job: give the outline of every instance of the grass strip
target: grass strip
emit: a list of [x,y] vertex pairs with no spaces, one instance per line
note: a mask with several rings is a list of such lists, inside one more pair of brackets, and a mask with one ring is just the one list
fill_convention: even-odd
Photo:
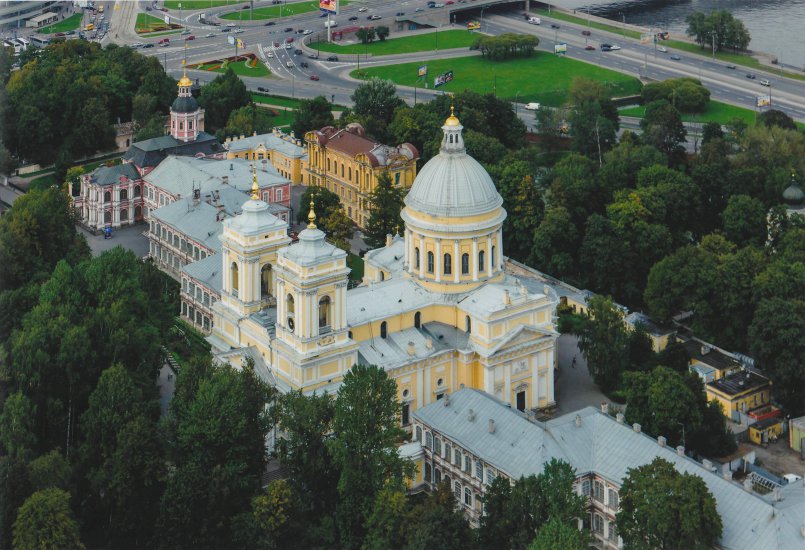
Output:
[[636,39],[640,39],[641,33],[637,31],[594,21],[579,17],[555,10],[551,10],[550,15],[547,9],[539,8],[529,10],[542,16],[577,24],[588,26],[595,29],[613,33]]
[[331,53],[350,54],[370,54],[377,56],[456,48],[469,47],[479,36],[472,32],[464,30],[449,30],[441,32],[432,32],[399,38],[390,38],[384,41],[377,41],[367,44],[345,44],[322,42],[316,42],[309,44],[309,48]]
[[[726,124],[736,118],[740,119],[750,125],[754,124],[756,119],[757,114],[754,110],[720,102],[711,100],[703,113],[682,113],[682,121],[698,123],[715,122],[722,124]],[[644,118],[645,114],[645,106],[635,106],[619,110],[620,115],[640,118]]]
[[[255,8],[254,10],[248,9],[243,9],[224,14],[219,17],[222,19],[235,21],[240,20],[262,20],[283,17],[317,11],[319,10],[319,1],[313,1],[311,2],[295,2],[287,4]],[[340,9],[351,3],[347,0],[340,0]]]
[[[642,86],[637,78],[576,60],[544,52],[536,52],[533,57],[499,61],[491,61],[480,56],[472,56],[428,61],[427,83],[430,88],[436,75],[453,70],[454,80],[440,87],[439,91],[456,92],[468,89],[481,93],[493,93],[499,97],[524,103],[538,102],[551,106],[559,106],[567,102],[570,86],[576,77],[585,77],[603,82],[614,97],[638,94]],[[366,78],[375,76],[391,80],[397,84],[424,88],[426,83],[417,77],[417,71],[422,62],[373,67],[350,73],[354,78]]]
[[49,34],[62,32],[62,33],[78,29],[81,25],[83,14],[81,13],[76,13],[68,18],[48,26],[40,28],[37,32],[41,34]]

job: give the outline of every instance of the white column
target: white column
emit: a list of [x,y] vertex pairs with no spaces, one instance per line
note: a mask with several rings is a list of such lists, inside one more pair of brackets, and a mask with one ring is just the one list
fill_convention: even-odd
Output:
[[426,256],[424,248],[424,239],[420,234],[419,239],[419,274],[420,278],[424,278],[424,267],[426,260]]
[[453,261],[452,267],[454,275],[454,282],[459,284],[460,280],[460,264],[459,266],[460,256],[459,242],[457,239],[454,244],[454,248]]
[[502,244],[501,231],[496,231],[496,242],[497,240],[496,252],[497,254],[496,263],[499,267],[500,270],[503,270],[502,261],[503,256],[502,249]]
[[410,231],[405,228],[404,235],[406,246],[405,256],[404,261],[404,267],[405,271],[410,272],[412,268],[411,266],[412,258],[412,241],[410,237]]
[[485,266],[486,272],[489,276],[493,272],[491,267],[493,260],[491,255],[492,243],[491,235],[487,235],[487,244],[485,258],[486,256]]
[[472,257],[470,261],[471,269],[472,269],[473,281],[478,281],[478,240],[475,236],[472,241]]
[[440,283],[441,278],[442,264],[441,240],[437,239],[436,242],[435,275],[435,281]]

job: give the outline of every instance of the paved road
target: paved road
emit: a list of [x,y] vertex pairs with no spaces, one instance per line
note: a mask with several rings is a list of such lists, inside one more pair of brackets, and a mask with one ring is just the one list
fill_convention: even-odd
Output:
[[[558,407],[555,416],[559,416],[590,406],[600,409],[601,402],[611,402],[600,390],[590,377],[587,368],[586,362],[578,348],[578,338],[572,335],[564,334],[559,338],[559,371],[555,381],[555,397]],[[574,367],[573,363],[573,357],[577,359]]]

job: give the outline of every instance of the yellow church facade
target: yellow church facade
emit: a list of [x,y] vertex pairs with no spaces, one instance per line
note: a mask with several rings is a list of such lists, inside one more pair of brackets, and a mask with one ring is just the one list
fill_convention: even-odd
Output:
[[558,335],[553,324],[557,298],[551,289],[529,290],[519,279],[506,272],[501,233],[506,214],[492,180],[479,163],[466,154],[459,120],[452,115],[444,124],[441,152],[422,168],[404,202],[405,235],[388,239],[385,247],[366,253],[364,284],[347,291],[346,253],[328,243],[316,224],[312,204],[309,227],[300,233],[298,243],[290,244],[282,225],[256,196],[244,205],[242,215],[225,221],[222,239],[222,299],[214,305],[214,328],[209,340],[218,359],[238,365],[250,357],[259,375],[283,391],[335,392],[349,369],[356,363],[380,365],[396,381],[402,406],[401,423],[408,426],[413,411],[465,386],[483,390],[521,410],[554,406],[554,373]]

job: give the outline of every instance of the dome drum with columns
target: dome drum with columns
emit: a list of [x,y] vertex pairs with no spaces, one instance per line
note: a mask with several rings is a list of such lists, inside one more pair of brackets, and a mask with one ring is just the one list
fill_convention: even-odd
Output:
[[[214,331],[209,339],[218,358],[237,364],[251,356],[260,374],[283,390],[335,391],[349,368],[357,362],[381,365],[397,383],[403,408],[402,423],[406,425],[411,411],[463,386],[479,388],[523,410],[554,405],[553,377],[557,336],[553,323],[557,296],[547,289],[533,292],[506,271],[502,247],[502,225],[507,215],[491,178],[479,163],[465,152],[461,123],[452,111],[442,128],[444,136],[439,154],[422,168],[404,202],[405,236],[388,239],[386,247],[366,253],[364,283],[348,291],[347,254],[326,241],[326,235],[315,226],[315,213],[311,203],[310,224],[299,236],[299,242],[288,246],[286,237],[273,234],[277,223],[264,214],[254,199],[243,206],[242,223],[231,219],[222,237],[225,269],[233,261],[244,275],[238,288],[251,287],[250,279],[259,275],[263,265],[271,265],[273,305],[259,304],[225,281],[221,302],[215,305]],[[264,234],[265,239],[249,240],[246,236]]]

